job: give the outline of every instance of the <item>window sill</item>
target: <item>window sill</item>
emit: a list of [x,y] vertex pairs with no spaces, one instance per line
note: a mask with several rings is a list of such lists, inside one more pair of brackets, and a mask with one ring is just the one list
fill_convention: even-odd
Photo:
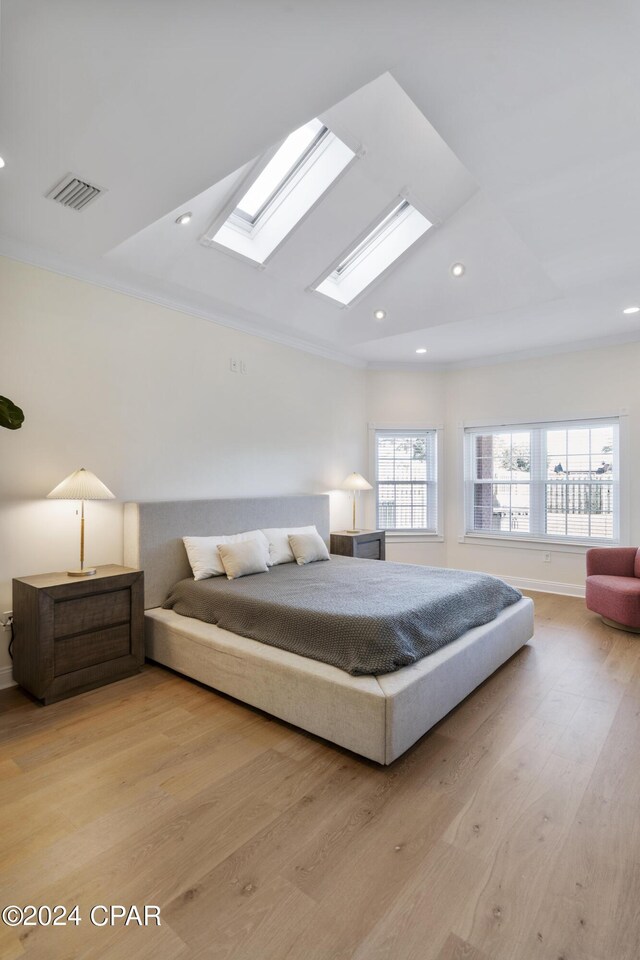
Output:
[[425,542],[435,542],[439,543],[444,542],[444,536],[437,533],[432,533],[425,531],[409,531],[385,530],[385,539],[387,543]]
[[495,536],[484,534],[472,534],[468,533],[458,538],[458,542],[462,544],[474,544],[484,546],[505,546],[514,548],[550,552],[555,552],[582,555],[590,548],[595,547],[620,546],[620,541],[602,540],[590,542],[566,540],[562,541],[538,538],[526,538]]

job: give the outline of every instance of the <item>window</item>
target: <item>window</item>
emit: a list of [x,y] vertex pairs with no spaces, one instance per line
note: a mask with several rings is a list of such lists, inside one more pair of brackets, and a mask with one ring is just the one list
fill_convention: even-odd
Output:
[[467,429],[465,439],[466,533],[505,537],[594,542],[616,542],[619,538],[619,511],[618,420],[605,420]]
[[316,119],[292,133],[284,142],[238,203],[231,216],[240,225],[248,225],[254,227],[311,155],[319,146],[328,134],[328,128]]
[[379,529],[436,533],[438,524],[437,479],[437,435],[435,430],[375,430],[375,443],[376,523]]
[[221,245],[258,263],[264,263],[268,257],[294,228],[356,155],[318,119],[314,119],[289,135],[276,151],[237,202],[233,210],[222,224],[217,219],[201,241],[206,245]]
[[334,269],[319,283],[315,286],[315,290],[345,305],[350,303],[431,227],[432,223],[414,208],[407,200],[403,198],[375,226],[372,230],[345,255]]

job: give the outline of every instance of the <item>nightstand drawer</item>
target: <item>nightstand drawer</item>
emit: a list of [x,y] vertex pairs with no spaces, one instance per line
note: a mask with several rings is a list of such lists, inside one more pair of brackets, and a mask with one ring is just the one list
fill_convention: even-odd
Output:
[[331,533],[330,542],[330,552],[337,555],[374,560],[385,560],[385,530],[362,530],[360,531],[344,531]]
[[70,600],[56,601],[54,609],[54,637],[56,638],[98,630],[111,625],[125,622],[130,619],[130,589],[123,589]]
[[381,558],[381,542],[379,538],[367,541],[361,541],[357,546],[357,557],[362,558],[380,560]]
[[58,640],[54,644],[54,676],[59,676],[79,670],[83,668],[125,656],[130,653],[130,625],[126,623],[119,626]]

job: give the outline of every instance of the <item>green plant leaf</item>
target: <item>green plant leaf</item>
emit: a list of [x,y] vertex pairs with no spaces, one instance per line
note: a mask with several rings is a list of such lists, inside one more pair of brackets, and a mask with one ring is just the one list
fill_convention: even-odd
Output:
[[7,398],[0,396],[0,426],[11,430],[20,429],[24,420],[24,414],[22,410]]

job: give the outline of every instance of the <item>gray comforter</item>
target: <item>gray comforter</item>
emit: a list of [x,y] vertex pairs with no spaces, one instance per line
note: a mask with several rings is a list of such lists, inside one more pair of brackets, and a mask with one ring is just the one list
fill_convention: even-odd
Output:
[[196,618],[230,631],[337,667],[353,675],[384,674],[414,662],[456,639],[471,628],[492,621],[502,609],[520,600],[522,594],[495,577],[471,572],[398,563],[335,557],[330,560],[306,565],[281,564],[264,573],[229,581],[222,576],[200,581],[180,580],[163,606],[185,616]]

